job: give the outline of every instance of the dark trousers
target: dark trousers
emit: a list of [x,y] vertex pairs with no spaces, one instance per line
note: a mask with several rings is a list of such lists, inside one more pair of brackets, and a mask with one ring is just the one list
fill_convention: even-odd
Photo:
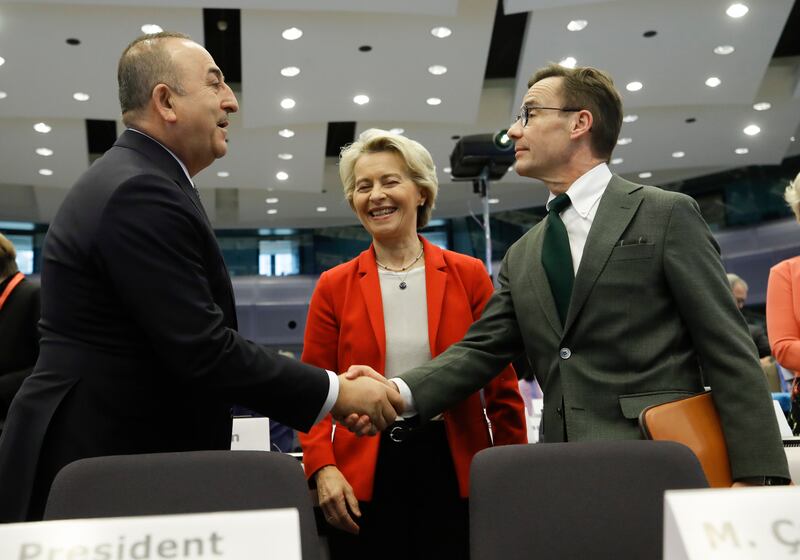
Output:
[[407,439],[399,443],[392,441],[387,430],[382,432],[372,502],[361,503],[360,533],[357,537],[331,528],[328,537],[332,560],[380,559],[385,560],[469,559],[469,543],[468,501],[459,496],[457,480],[445,432],[444,422],[432,421],[413,431]]

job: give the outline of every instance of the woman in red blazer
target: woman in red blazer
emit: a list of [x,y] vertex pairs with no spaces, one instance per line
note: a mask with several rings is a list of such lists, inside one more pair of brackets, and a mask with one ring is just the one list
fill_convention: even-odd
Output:
[[[428,151],[414,140],[373,128],[342,152],[340,170],[346,198],[373,240],[371,247],[354,259],[322,274],[312,296],[304,340],[303,361],[334,371],[343,371],[353,364],[366,364],[390,377],[432,358],[460,339],[481,312],[493,289],[483,263],[471,257],[440,249],[416,233],[429,219],[438,188],[434,164]],[[442,419],[410,431],[400,421],[376,437],[357,437],[343,427],[334,426],[330,415],[301,437],[307,476],[316,483],[320,503],[328,523],[335,528],[329,535],[332,558],[466,558],[468,554],[468,476],[471,459],[476,452],[492,445],[527,443],[524,407],[513,368],[509,366],[482,391],[487,415],[478,392],[444,413]]]

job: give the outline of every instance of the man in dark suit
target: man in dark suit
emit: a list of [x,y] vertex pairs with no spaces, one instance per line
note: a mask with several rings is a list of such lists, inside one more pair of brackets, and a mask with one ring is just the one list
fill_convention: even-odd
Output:
[[[642,438],[636,418],[645,407],[703,391],[703,376],[711,386],[726,437],[734,480],[739,484],[787,483],[790,477],[769,395],[751,340],[729,290],[717,246],[693,199],[682,194],[632,183],[612,174],[607,166],[622,124],[622,104],[609,76],[593,68],[568,69],[552,64],[532,76],[518,118],[507,133],[515,142],[517,174],[541,180],[549,190],[548,215],[508,250],[499,273],[499,288],[463,339],[431,362],[395,378],[408,407],[414,407],[425,420],[485,384],[507,363],[526,351],[544,394],[544,440],[548,442]],[[355,430],[370,430],[364,418],[348,420]],[[353,367],[353,374],[370,371]]]
[[749,332],[758,352],[758,355],[761,360],[763,366],[769,364],[771,360],[771,350],[767,334],[763,326],[752,322],[748,318],[744,313],[744,309],[747,299],[749,288],[748,284],[739,276],[732,273],[728,273],[727,278],[738,309],[743,313]]
[[128,127],[112,148],[75,183],[51,224],[43,249],[41,351],[33,374],[27,378],[12,405],[0,445],[0,522],[40,518],[52,479],[61,467],[80,458],[103,455],[229,448],[231,435],[230,405],[236,402],[304,431],[330,411],[335,415],[363,397],[362,411],[385,426],[395,415],[382,384],[352,385],[336,375],[277,354],[242,338],[236,331],[235,305],[229,277],[211,226],[190,178],[226,153],[228,116],[238,110],[237,100],[208,52],[183,34],[163,33],[139,38],[122,53],[118,74],[123,120]]
[[16,261],[16,250],[9,239],[0,234],[0,431],[2,429],[11,401],[25,378],[31,373],[39,352],[39,335],[37,326],[40,312],[39,282],[29,280],[18,268]]

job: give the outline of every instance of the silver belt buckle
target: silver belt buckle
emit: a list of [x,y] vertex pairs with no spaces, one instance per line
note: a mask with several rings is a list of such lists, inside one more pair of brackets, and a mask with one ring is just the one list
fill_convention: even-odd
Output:
[[389,432],[389,436],[390,440],[396,443],[400,443],[404,441],[406,437],[407,432],[407,428],[401,424],[397,424],[391,428]]

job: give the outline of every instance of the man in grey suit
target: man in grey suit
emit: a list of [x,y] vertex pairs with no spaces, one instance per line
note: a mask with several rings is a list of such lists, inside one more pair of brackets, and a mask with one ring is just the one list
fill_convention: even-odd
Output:
[[[703,391],[703,378],[712,386],[728,445],[733,477],[737,484],[788,484],[789,474],[770,399],[751,338],[730,293],[717,246],[692,197],[632,183],[612,174],[607,165],[622,125],[622,103],[610,77],[594,68],[567,69],[553,64],[532,76],[519,115],[507,134],[515,141],[517,174],[542,180],[550,192],[547,216],[508,250],[499,273],[499,288],[464,338],[437,358],[394,379],[408,407],[427,420],[486,383],[509,362],[525,351],[544,393],[544,442],[642,438],[636,418],[645,407]],[[350,428],[366,430],[366,419],[349,418]],[[351,375],[370,372],[362,367],[353,367]]]

